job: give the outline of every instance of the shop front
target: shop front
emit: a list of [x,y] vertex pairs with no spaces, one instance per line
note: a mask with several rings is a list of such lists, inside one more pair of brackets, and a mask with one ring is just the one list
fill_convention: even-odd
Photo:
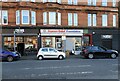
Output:
[[[19,29],[5,29],[3,30],[2,39],[2,43],[3,41],[2,47],[6,49],[8,49],[12,51],[16,51],[15,50],[19,52],[23,55],[24,55],[37,52],[37,36],[36,32],[37,30],[30,31],[29,29],[21,29],[19,30],[24,30],[24,32],[20,33],[16,32],[16,33],[13,32]],[[30,33],[31,32],[33,33]]]
[[89,45],[91,43],[90,40],[90,36],[88,35],[84,35],[83,31],[84,33],[84,30],[82,29],[42,29],[40,30],[41,34],[41,47],[52,47],[58,49],[56,50],[64,51],[68,50],[70,51],[74,49],[77,50],[81,50],[82,46],[85,45]]

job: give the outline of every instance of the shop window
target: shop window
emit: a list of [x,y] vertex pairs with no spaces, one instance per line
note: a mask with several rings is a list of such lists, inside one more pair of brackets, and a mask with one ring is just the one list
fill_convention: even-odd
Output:
[[11,41],[11,37],[8,37],[8,41]]
[[90,40],[89,36],[84,36],[83,41],[83,45],[85,46],[89,46],[90,42]]

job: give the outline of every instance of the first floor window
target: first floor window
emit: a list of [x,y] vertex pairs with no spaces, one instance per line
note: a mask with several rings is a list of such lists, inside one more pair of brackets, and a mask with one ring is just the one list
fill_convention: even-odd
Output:
[[107,16],[108,15],[104,14],[102,16],[102,26],[107,26]]
[[17,25],[20,24],[20,11],[18,9],[16,12],[16,23]]
[[68,25],[70,26],[75,25],[73,26],[78,26],[78,14],[76,13],[68,13]]
[[43,15],[43,25],[48,25],[46,24],[53,25],[61,25],[61,13],[57,12],[44,12]]
[[58,25],[61,25],[61,13],[58,12]]
[[68,13],[68,25],[71,26],[72,26],[72,21],[73,23],[72,18],[72,13]]
[[22,24],[29,24],[29,10],[22,10]]
[[44,12],[43,15],[43,25],[47,25],[47,12]]
[[92,19],[91,14],[88,14],[88,26],[90,26],[92,25],[91,22],[92,24],[91,19]]
[[54,25],[56,24],[56,12],[49,12],[49,24]]
[[78,26],[78,14],[76,13],[74,13],[74,26]]
[[[23,24],[29,24],[36,25],[36,12],[35,11],[23,10],[17,10],[16,13],[16,25]],[[31,16],[30,14],[31,12]],[[20,14],[21,14],[21,15],[20,16]]]
[[113,15],[113,27],[116,27],[116,15]]
[[35,11],[31,11],[31,23],[32,25],[36,25],[36,12]]
[[97,22],[96,14],[93,14],[93,26],[96,26]]
[[6,10],[2,10],[1,13],[1,19],[2,17],[1,21],[2,19],[2,24],[5,25],[9,24],[8,23],[8,11]]
[[97,21],[96,14],[88,14],[88,26],[96,26],[97,25]]

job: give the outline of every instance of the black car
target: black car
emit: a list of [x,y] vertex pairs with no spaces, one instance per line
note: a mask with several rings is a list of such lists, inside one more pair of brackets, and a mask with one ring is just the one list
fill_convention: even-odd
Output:
[[88,47],[84,47],[82,50],[81,55],[85,57],[86,58],[90,58],[91,59],[97,57],[107,57],[115,59],[117,56],[118,58],[118,52],[115,50],[110,50],[104,47],[100,46],[86,46]]

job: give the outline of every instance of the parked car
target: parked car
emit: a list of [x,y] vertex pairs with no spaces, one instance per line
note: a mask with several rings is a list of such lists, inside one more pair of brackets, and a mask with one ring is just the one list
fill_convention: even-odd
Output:
[[77,48],[77,49],[74,50],[74,48],[71,52],[71,54],[74,55],[80,55],[81,53],[81,48]]
[[57,58],[61,60],[65,58],[66,58],[66,54],[64,52],[60,52],[57,50],[53,48],[46,47],[44,48],[40,48],[38,52],[37,57],[40,61],[41,60],[45,58]]
[[21,56],[16,52],[12,52],[6,49],[0,49],[0,60],[7,60],[9,62],[13,62],[11,61],[16,60],[20,59]]
[[115,50],[110,50],[104,47],[100,46],[86,46],[88,47],[84,47],[81,53],[81,55],[87,58],[91,58],[90,59],[97,57],[109,57],[114,59],[118,56],[118,52]]

